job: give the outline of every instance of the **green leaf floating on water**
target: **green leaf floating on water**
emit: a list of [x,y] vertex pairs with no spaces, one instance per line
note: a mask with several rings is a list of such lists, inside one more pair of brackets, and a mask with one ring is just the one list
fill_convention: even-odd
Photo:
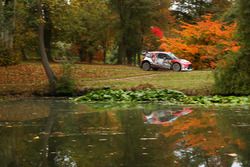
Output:
[[119,102],[142,102],[146,101],[151,102],[168,102],[174,104],[202,104],[206,105],[217,104],[250,104],[250,96],[246,97],[226,96],[187,96],[183,93],[179,91],[163,89],[153,89],[139,90],[133,91],[105,89],[106,90],[99,90],[90,92],[83,96],[78,97],[73,100],[76,102],[87,102],[85,101],[93,102],[97,101],[108,102],[112,101]]

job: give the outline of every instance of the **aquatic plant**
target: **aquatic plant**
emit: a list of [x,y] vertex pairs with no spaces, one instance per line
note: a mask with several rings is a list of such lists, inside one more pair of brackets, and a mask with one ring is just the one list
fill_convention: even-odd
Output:
[[101,102],[99,101],[106,102],[165,102],[175,104],[202,104],[206,105],[213,104],[250,104],[250,96],[241,97],[233,96],[217,96],[219,95],[213,96],[187,96],[183,93],[179,91],[163,89],[152,89],[140,90],[130,91],[126,90],[122,90],[102,89],[104,90],[99,90],[90,92],[85,95],[72,99],[76,102]]

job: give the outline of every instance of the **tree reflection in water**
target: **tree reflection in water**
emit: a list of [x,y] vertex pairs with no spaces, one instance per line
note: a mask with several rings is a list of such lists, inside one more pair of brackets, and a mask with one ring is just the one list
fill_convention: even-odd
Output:
[[249,159],[250,151],[247,149],[250,145],[249,125],[250,123],[250,113],[249,108],[239,107],[232,108],[220,107],[205,108],[197,107],[188,108],[177,106],[167,106],[158,104],[136,105],[132,107],[126,104],[126,108],[121,106],[114,108],[96,104],[74,104],[61,101],[48,100],[46,101],[32,101],[6,102],[1,104],[0,113],[0,153],[1,167],[17,167],[21,166],[30,167],[34,167],[39,166],[44,167],[65,166],[74,167],[78,166],[83,167],[116,167],[120,166],[131,167],[137,167],[141,166],[145,167],[186,166],[220,166],[224,167],[233,166],[250,166]]

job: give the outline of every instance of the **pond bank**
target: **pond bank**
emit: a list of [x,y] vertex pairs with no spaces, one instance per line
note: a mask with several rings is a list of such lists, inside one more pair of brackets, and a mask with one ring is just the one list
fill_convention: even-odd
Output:
[[[223,104],[231,104],[233,105],[250,104],[250,96],[228,96],[212,95],[210,94],[202,96],[201,95],[186,93],[178,90],[160,89],[140,87],[125,90],[121,89],[111,89],[108,87],[104,88],[92,89],[86,89],[76,92],[71,95],[55,95],[57,96],[52,95],[47,92],[23,93],[16,93],[12,92],[8,94],[0,94],[0,101],[3,100],[40,99],[51,99],[66,100],[73,99],[74,102],[124,102],[128,103],[133,102],[137,103],[144,102],[162,102],[170,104],[196,104],[200,105]],[[149,87],[149,85],[146,86]]]

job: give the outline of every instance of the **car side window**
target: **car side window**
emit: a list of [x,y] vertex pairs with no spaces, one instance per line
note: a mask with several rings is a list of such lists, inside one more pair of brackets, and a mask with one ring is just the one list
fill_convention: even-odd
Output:
[[158,55],[158,59],[171,60],[172,60],[172,57],[166,54],[160,53]]
[[160,53],[159,53],[157,57],[159,58],[157,59],[165,59],[165,56],[167,55]]
[[172,57],[166,54],[165,57],[166,60],[172,60]]
[[150,53],[146,53],[145,56],[146,57],[151,57],[151,54]]

